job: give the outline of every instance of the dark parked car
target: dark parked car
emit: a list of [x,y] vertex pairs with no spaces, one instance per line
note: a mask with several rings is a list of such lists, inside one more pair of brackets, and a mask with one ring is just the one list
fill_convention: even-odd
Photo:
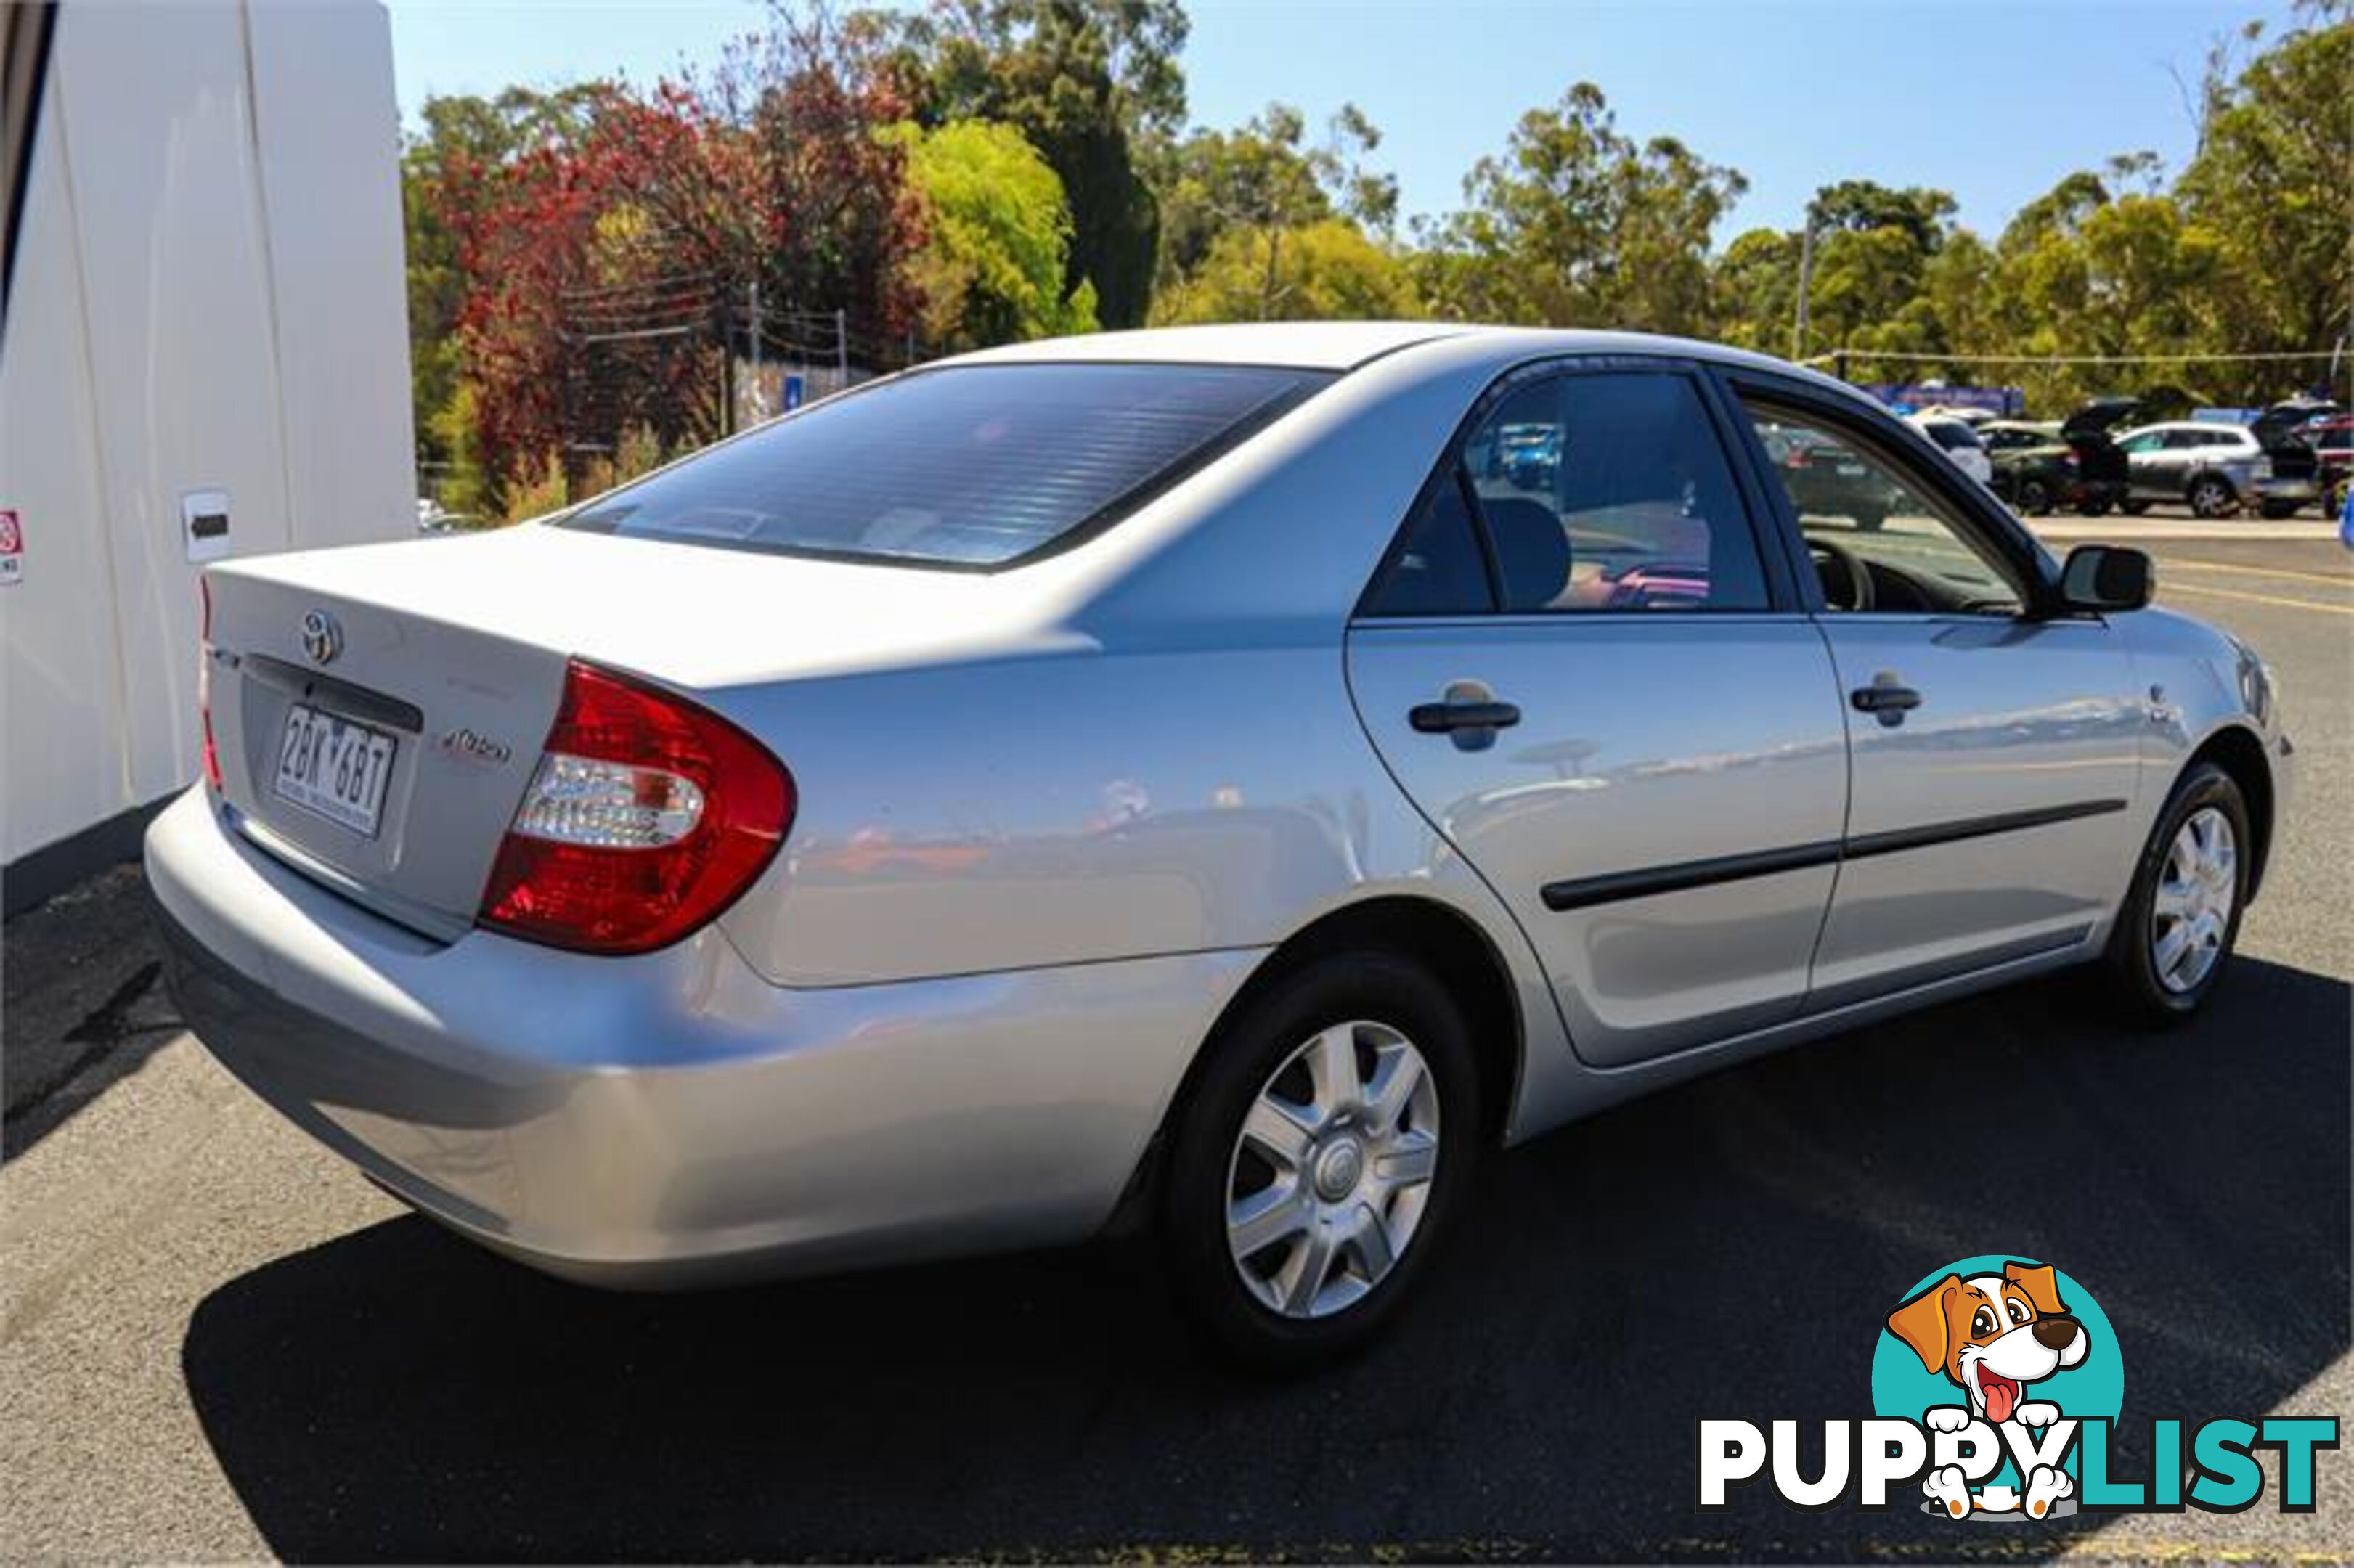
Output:
[[2139,408],[2135,398],[2096,398],[2060,423],[1990,421],[1979,432],[1993,465],[1990,487],[2019,512],[2042,516],[2064,505],[2088,516],[2100,516],[2125,502],[2127,493],[2127,461],[2106,433]]
[[2309,482],[2323,515],[2335,515],[2338,508],[2331,504],[2332,488],[2327,483],[2316,441],[2316,421],[2338,413],[2336,404],[2298,397],[2273,406],[2250,427],[2272,461],[2274,477],[2284,493],[2259,500],[2258,508],[2264,517],[2276,519],[2292,516],[2303,503],[2296,492],[2300,482]]
[[2308,429],[2305,437],[2314,450],[2318,467],[2317,477],[2327,515],[2338,516],[2345,508],[2349,483],[2354,483],[2354,417],[2340,415]]
[[1849,518],[1860,530],[1878,530],[1904,497],[1885,480],[1879,467],[1829,436],[1813,429],[1768,421],[1759,424],[1758,433],[1768,457],[1776,466],[1797,510],[1810,515]]

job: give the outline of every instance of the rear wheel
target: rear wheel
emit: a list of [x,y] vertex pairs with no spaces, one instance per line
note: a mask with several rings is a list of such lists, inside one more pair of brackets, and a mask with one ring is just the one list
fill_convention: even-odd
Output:
[[1851,520],[1861,531],[1878,531],[1882,527],[1887,514],[1884,509],[1866,507],[1858,509],[1851,514]]
[[1463,1198],[1482,1139],[1479,1079],[1467,1025],[1447,991],[1420,967],[1386,953],[1359,952],[1320,959],[1279,981],[1221,1027],[1172,1137],[1161,1198],[1161,1242],[1179,1293],[1220,1349],[1249,1364],[1279,1370],[1304,1368],[1358,1349],[1402,1310]]
[[2268,520],[2282,520],[2294,516],[2302,503],[2293,501],[2268,501],[2262,502],[2259,508],[2262,517]]
[[2129,515],[2140,515],[2147,513],[2151,503],[2147,500],[2129,498],[2118,502],[2118,509],[2124,514]]
[[2019,509],[2027,514],[2039,516],[2049,515],[2053,509],[2052,493],[2048,483],[2041,479],[2031,478],[2022,482],[2019,488]]
[[2221,519],[2237,509],[2237,499],[2229,482],[2216,475],[2201,475],[2193,481],[2188,489],[2186,499],[2195,517],[2210,520]]
[[2105,957],[2116,1001],[2132,1020],[2163,1026],[2195,1014],[2221,978],[2235,940],[2246,891],[2250,825],[2243,797],[2228,772],[2211,763],[2199,763],[2185,773],[2162,810],[2139,861]]
[[2095,518],[2105,515],[2111,510],[2111,503],[2105,499],[2094,498],[2083,501],[2078,505],[2077,510],[2082,516]]

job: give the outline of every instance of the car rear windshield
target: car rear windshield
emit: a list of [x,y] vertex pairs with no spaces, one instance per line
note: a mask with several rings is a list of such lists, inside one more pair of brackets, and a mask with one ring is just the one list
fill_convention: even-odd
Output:
[[1110,522],[1258,429],[1333,378],[1331,374],[1300,369],[1169,364],[1058,364],[949,367],[919,372],[826,401],[606,495],[557,521],[565,527],[755,551],[965,567],[1005,566]]
[[1939,447],[1948,450],[1976,449],[1983,445],[1978,434],[1968,424],[1957,420],[1928,421],[1924,429]]

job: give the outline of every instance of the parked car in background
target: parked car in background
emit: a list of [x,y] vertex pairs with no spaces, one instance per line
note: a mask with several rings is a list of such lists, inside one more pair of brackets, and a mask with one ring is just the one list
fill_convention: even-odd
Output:
[[2133,398],[2096,398],[2060,423],[1995,420],[1978,428],[1994,471],[1989,486],[2019,511],[2040,516],[2064,506],[2088,516],[2101,516],[2125,501],[2127,492],[2127,462],[2107,432],[2141,406]]
[[2274,456],[2250,428],[2217,422],[2174,421],[2142,427],[2119,436],[2116,443],[2127,457],[2129,490],[2125,510],[2137,513],[2158,502],[2183,502],[2198,517],[2214,519],[2233,515],[2245,508],[2260,508],[2272,515],[2284,515],[2317,499],[2318,488],[2313,473],[2277,475]]
[[1847,517],[1863,531],[1878,530],[1901,500],[1901,494],[1888,483],[1883,474],[1856,453],[1804,426],[1762,428],[1759,434],[1766,453],[1786,488],[1809,514]]
[[[2146,1022],[2187,1019],[2213,993],[2290,793],[2293,752],[2262,661],[2224,632],[2151,605],[2147,556],[2093,544],[2055,561],[2003,506],[1852,387],[1763,356],[1669,338],[1388,323],[1158,330],[1007,345],[867,383],[536,523],[440,540],[233,560],[207,569],[197,694],[206,775],[148,830],[145,858],[182,1018],[244,1083],[399,1196],[464,1235],[565,1277],[648,1287],[1078,1241],[1111,1226],[1140,1232],[1204,1326],[1244,1358],[1293,1364],[1350,1349],[1395,1317],[1447,1232],[1490,1195],[1473,1180],[1482,1153],[1767,1049],[2063,968]],[[1781,481],[1853,466],[1891,506],[1878,532]],[[1555,457],[1536,489],[1469,461],[1490,430]]]
[[1908,422],[1935,444],[1958,469],[1982,484],[1991,480],[1991,466],[1978,429],[1972,422],[1952,415],[1919,413],[1908,417]]
[[2317,483],[2323,495],[2325,514],[2335,517],[2345,510],[2350,482],[2354,482],[2354,418],[2338,415],[2308,429],[2306,438],[2314,450],[2317,464]]
[[2333,514],[2322,480],[2320,461],[2313,440],[2315,426],[2338,411],[2336,404],[2299,397],[2272,406],[2249,427],[2272,461],[2277,493],[2258,501],[2260,514],[2274,519],[2290,516],[2309,501],[2326,516]]

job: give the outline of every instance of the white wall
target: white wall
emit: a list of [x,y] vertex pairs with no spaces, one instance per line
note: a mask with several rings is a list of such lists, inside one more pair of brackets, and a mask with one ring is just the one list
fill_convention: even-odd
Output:
[[314,0],[307,5],[64,5],[57,21],[0,374],[0,506],[18,512],[27,540],[21,581],[0,589],[5,672],[1,856],[9,862],[171,791],[196,774],[198,743],[194,687],[197,568],[186,556],[180,498],[196,489],[229,493],[232,555],[394,537],[414,530],[414,489],[398,164],[398,132],[387,15],[365,0]]

